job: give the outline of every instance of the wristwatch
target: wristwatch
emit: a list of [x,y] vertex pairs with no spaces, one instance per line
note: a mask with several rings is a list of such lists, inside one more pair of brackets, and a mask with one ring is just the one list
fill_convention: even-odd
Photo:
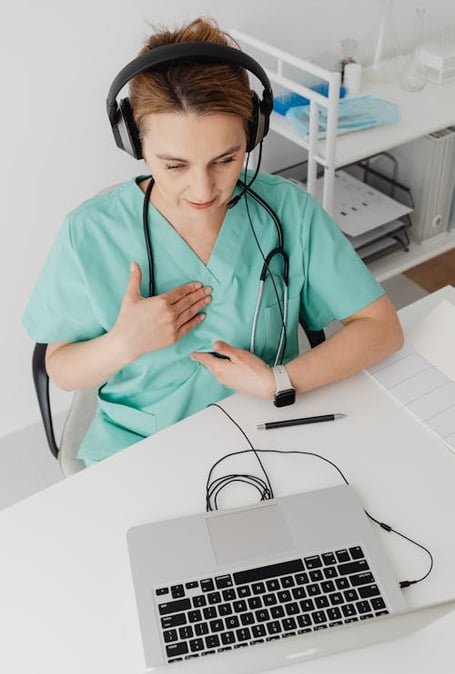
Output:
[[278,407],[286,406],[294,403],[296,395],[295,390],[291,383],[286,369],[284,365],[271,367],[275,378],[276,385],[276,389],[274,397],[274,404]]

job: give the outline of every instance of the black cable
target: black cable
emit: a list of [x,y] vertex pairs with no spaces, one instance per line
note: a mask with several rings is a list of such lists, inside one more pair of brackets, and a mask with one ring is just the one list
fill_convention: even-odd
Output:
[[[254,487],[259,492],[261,501],[268,500],[275,497],[268,490],[264,481],[260,478],[253,476],[238,474],[233,474],[221,477],[214,481],[211,487],[207,492],[207,503],[209,507],[206,511],[218,510],[218,495],[225,487],[230,485],[235,482],[240,482]],[[214,508],[211,507],[212,497]],[[249,452],[252,450],[244,450]]]
[[149,297],[153,297],[154,293],[154,268],[153,257],[149,227],[148,217],[148,213],[151,191],[154,184],[154,180],[152,176],[145,192],[143,204],[143,224],[144,236],[147,253],[149,272]]
[[[222,406],[217,403],[211,403],[209,406],[217,407],[225,414],[244,436],[251,449],[245,451],[252,451],[256,456],[258,462],[265,476],[267,483],[266,482],[267,491],[271,496],[268,498],[273,498],[273,490],[267,473],[253,445],[245,432],[241,427],[226,411]],[[214,464],[209,472],[206,488],[206,501],[207,511],[212,510],[210,503],[209,494],[210,478],[213,471],[216,467],[225,457],[221,459]]]
[[[260,493],[262,501],[274,498],[274,492],[268,475],[260,458],[259,454],[296,454],[316,457],[332,466],[342,478],[346,485],[350,484],[343,472],[336,464],[329,459],[317,453],[303,450],[284,450],[262,449],[255,448],[246,433],[237,421],[218,403],[211,403],[208,407],[216,407],[224,413],[228,418],[240,431],[249,445],[251,449],[240,450],[226,454],[215,462],[209,470],[206,485],[206,508],[207,512],[218,509],[218,495],[223,489],[235,482],[242,482],[253,486]],[[265,480],[259,477],[241,474],[230,474],[211,481],[212,475],[215,468],[228,458],[249,453],[254,454],[265,476]],[[386,531],[397,535],[412,544],[418,547],[428,554],[430,561],[430,566],[426,573],[418,579],[401,581],[399,583],[400,588],[403,589],[422,581],[430,575],[434,565],[433,555],[427,547],[372,516],[365,508],[365,513],[369,519]]]
[[262,140],[259,145],[258,157],[254,173],[250,181],[247,184],[247,175],[250,153],[248,153],[246,159],[244,167],[244,179],[243,181],[239,179],[238,182],[241,188],[241,191],[227,203],[227,208],[230,209],[236,205],[248,190],[255,180],[259,172],[262,156]]
[[396,530],[389,525],[378,520],[365,510],[366,515],[374,522],[383,529],[388,532],[394,533],[404,539],[420,548],[427,553],[430,559],[430,566],[427,572],[423,576],[418,579],[410,581],[406,580],[400,582],[400,588],[404,589],[405,588],[411,585],[422,581],[429,576],[433,568],[434,564],[434,559],[432,554],[428,548],[414,540],[402,533]]

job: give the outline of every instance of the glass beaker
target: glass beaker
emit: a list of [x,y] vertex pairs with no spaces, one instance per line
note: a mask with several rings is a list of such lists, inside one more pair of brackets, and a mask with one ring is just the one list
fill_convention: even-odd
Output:
[[425,8],[416,8],[416,14],[412,48],[411,52],[403,69],[400,83],[402,88],[407,91],[413,92],[420,91],[425,85],[427,74],[426,66],[420,61],[419,52],[419,47],[423,46],[424,34],[424,26]]
[[401,71],[403,65],[403,61],[396,38],[392,20],[392,13],[394,0],[380,0],[381,5],[380,12],[379,28],[376,43],[372,65],[365,72],[365,78],[372,82],[382,83],[395,81],[398,77]]

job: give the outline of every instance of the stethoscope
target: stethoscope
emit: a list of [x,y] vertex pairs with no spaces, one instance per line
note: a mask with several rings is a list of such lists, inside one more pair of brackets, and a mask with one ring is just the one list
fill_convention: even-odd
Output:
[[[267,202],[248,185],[239,179],[238,184],[241,188],[241,194],[234,199],[236,204],[240,196],[249,195],[266,210],[273,221],[278,235],[278,245],[265,256],[262,251],[247,209],[248,215],[255,239],[264,261],[260,276],[258,291],[253,319],[250,341],[250,352],[254,353],[259,312],[262,300],[266,278],[270,274],[277,300],[281,316],[281,326],[280,337],[274,363],[275,366],[282,363],[286,345],[286,334],[288,299],[289,258],[284,248],[284,238],[282,225],[277,215]],[[151,193],[154,183],[152,177],[144,193],[143,210],[143,229],[148,261],[149,277],[149,296],[153,297],[155,284],[154,279],[154,266],[153,253],[151,244],[148,213]],[[283,297],[281,305],[278,291],[276,287],[275,280],[269,269],[272,261],[276,257],[282,257],[283,271],[281,277],[283,285]]]

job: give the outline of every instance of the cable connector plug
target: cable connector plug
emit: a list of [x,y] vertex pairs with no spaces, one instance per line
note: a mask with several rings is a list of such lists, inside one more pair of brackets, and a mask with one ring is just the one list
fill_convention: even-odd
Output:
[[403,589],[408,587],[411,585],[416,583],[418,581],[412,581],[404,580],[406,581],[401,581],[399,584],[400,588]]
[[389,525],[385,523],[381,522],[379,522],[380,527],[387,531],[387,532],[391,532],[392,531],[392,527]]

